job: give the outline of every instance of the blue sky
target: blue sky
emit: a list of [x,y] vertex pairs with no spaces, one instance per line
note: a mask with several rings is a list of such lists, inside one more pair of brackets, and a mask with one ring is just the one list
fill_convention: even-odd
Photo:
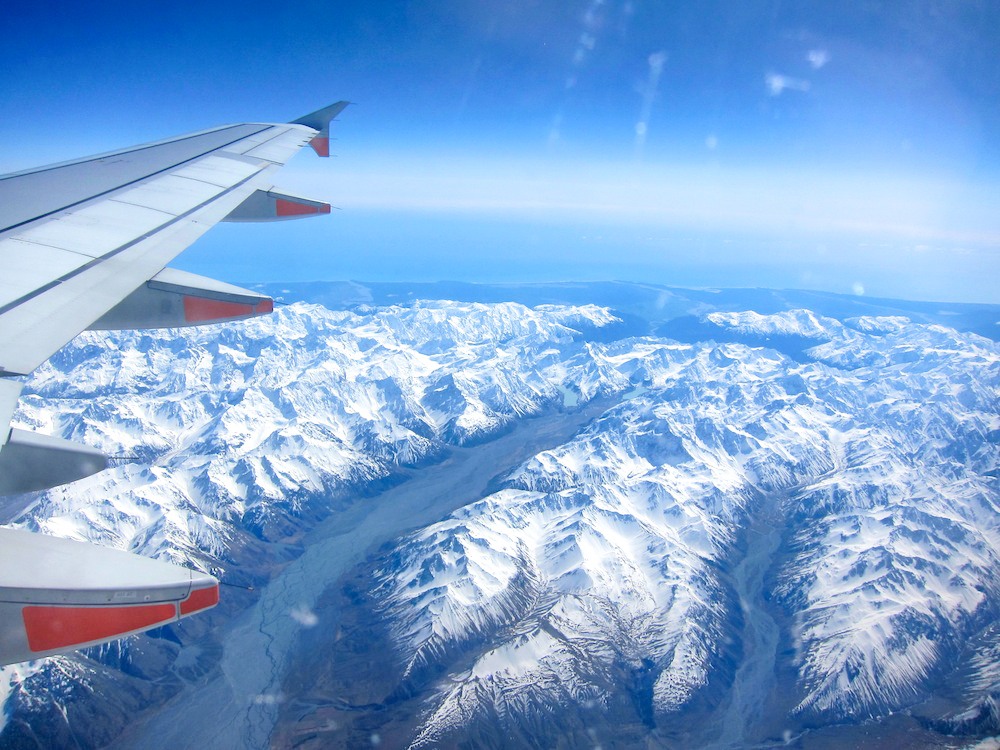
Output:
[[274,3],[31,3],[9,8],[4,20],[0,170],[10,171],[236,121],[290,119],[340,97],[356,101],[335,126],[337,159],[296,158],[278,177],[278,185],[328,199],[342,209],[330,219],[215,228],[176,265],[234,281],[339,279],[508,281],[628,279],[676,285],[794,287],[923,299],[1000,302],[1000,69],[993,49],[1000,36],[1000,5],[990,2],[649,2],[644,0],[467,2],[425,0],[406,3],[301,2],[286,8]]

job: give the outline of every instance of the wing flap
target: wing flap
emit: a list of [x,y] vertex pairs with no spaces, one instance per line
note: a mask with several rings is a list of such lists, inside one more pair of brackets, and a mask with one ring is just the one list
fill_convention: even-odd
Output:
[[33,224],[13,234],[12,238],[31,243],[68,250],[93,258],[99,258],[134,239],[151,233],[172,218],[169,214],[155,209],[107,199],[37,224]]
[[115,201],[153,208],[175,216],[179,216],[195,207],[212,199],[224,190],[220,186],[174,173],[170,173],[121,192],[115,195]]
[[245,156],[284,164],[306,143],[310,140],[310,136],[306,133],[297,130],[288,132],[295,132],[296,136],[294,140],[286,138],[280,140],[272,139],[265,143],[261,144],[243,152]]
[[222,188],[226,188],[245,180],[258,172],[264,165],[259,162],[244,161],[245,157],[237,155],[212,155],[179,168],[173,173],[181,177],[197,180]]
[[90,261],[90,257],[64,249],[41,245],[18,239],[0,240],[0,266],[5,270],[5,276],[0,279],[0,308],[12,303],[29,293],[52,282],[53,277],[58,278],[74,272]]

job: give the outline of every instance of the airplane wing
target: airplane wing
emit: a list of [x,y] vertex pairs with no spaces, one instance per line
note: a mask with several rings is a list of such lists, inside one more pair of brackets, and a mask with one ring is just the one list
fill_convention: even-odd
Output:
[[[110,153],[0,177],[0,436],[0,494],[14,494],[48,488],[90,475],[108,466],[101,452],[65,440],[9,427],[23,384],[30,373],[83,330],[173,327],[242,319],[273,311],[273,300],[248,290],[166,267],[171,260],[219,221],[273,221],[330,213],[329,204],[276,190],[269,178],[307,143],[320,156],[329,156],[329,124],[348,104],[340,101],[286,124],[246,123],[220,127]],[[0,528],[0,664],[13,663],[99,643],[164,624],[217,604],[219,583],[213,577],[176,566],[87,544]]]

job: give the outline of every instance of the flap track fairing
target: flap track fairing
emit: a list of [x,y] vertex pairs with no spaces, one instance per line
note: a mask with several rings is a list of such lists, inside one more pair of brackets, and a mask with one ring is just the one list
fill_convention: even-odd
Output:
[[327,214],[331,213],[331,206],[327,203],[271,190],[257,190],[222,220],[229,222],[265,222],[295,219]]
[[104,454],[92,448],[59,438],[18,429],[12,429],[9,437],[0,454],[0,495],[17,494],[46,489],[87,477],[106,468],[109,461]]
[[214,607],[219,601],[219,581],[211,575],[169,563],[69,539],[40,535],[19,529],[0,528],[0,665],[20,662],[104,642],[174,622],[188,615]]
[[175,269],[164,269],[90,326],[90,330],[123,330],[182,327],[240,320],[273,312],[273,302],[271,298],[246,289]]

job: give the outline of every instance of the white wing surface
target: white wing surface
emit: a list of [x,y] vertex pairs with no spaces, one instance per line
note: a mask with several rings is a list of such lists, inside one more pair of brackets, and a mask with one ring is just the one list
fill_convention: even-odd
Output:
[[[251,291],[166,267],[171,260],[219,221],[271,221],[330,213],[327,203],[278,192],[270,177],[307,143],[321,156],[329,156],[329,122],[348,105],[341,101],[286,124],[248,123],[225,126],[110,153],[0,177],[0,494],[23,493],[73,481],[105,468],[108,460],[96,450],[53,437],[9,428],[24,380],[31,372],[83,330],[170,327],[240,319],[271,312],[274,301]],[[215,605],[218,600],[218,582],[210,576],[163,563],[79,543],[0,528],[0,663],[11,663],[94,644],[160,625]]]

